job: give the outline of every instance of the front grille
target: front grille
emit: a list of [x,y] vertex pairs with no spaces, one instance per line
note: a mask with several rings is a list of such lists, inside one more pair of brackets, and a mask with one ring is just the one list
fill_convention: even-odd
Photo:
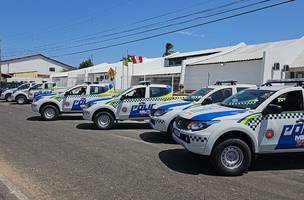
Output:
[[191,121],[190,119],[186,119],[181,117],[177,117],[175,121],[176,125],[177,128],[186,130],[189,128],[187,128],[189,124]]

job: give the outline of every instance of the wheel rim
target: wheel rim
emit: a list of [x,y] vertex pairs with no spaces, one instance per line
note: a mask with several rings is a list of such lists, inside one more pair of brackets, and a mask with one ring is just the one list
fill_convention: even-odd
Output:
[[243,162],[244,158],[244,155],[242,151],[239,147],[233,146],[228,146],[222,151],[221,156],[221,161],[224,166],[229,169],[235,169],[239,167],[240,167]]
[[17,100],[18,105],[19,104],[23,104],[25,101],[23,97],[19,97]]
[[54,118],[56,114],[55,110],[52,108],[46,108],[44,112],[45,118],[50,119]]
[[110,122],[110,117],[108,115],[104,114],[103,114],[101,115],[100,115],[98,119],[98,123],[100,127],[105,127],[109,126]]
[[10,101],[12,101],[12,96],[10,96],[12,95],[8,96],[7,100]]

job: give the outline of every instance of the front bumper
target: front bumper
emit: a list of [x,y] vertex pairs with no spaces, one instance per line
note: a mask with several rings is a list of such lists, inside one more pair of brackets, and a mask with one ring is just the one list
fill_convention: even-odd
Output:
[[168,125],[165,120],[160,118],[151,116],[150,119],[150,125],[152,128],[157,130],[161,132],[167,132],[168,128]]
[[35,112],[39,112],[39,109],[37,104],[36,103],[32,103],[31,106],[32,111]]
[[92,117],[91,112],[86,109],[84,109],[83,112],[83,119],[87,120],[92,121]]
[[0,100],[4,100],[5,98],[5,97],[4,93],[1,93],[0,98]]
[[175,127],[174,127],[172,136],[175,141],[180,144],[186,149],[191,152],[202,155],[208,155],[206,149],[208,141],[209,136],[207,135],[195,134],[191,133],[191,134],[186,131],[178,129]]

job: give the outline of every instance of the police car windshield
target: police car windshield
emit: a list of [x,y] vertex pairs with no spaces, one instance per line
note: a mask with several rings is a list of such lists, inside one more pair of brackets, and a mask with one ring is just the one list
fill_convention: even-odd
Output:
[[251,89],[246,89],[230,97],[221,103],[222,106],[230,107],[234,108],[247,109],[254,109],[256,108],[273,94],[276,92],[274,91],[267,90]]
[[207,94],[214,89],[212,88],[202,88],[202,89],[195,91],[188,96],[186,97],[185,98],[186,101],[198,101],[201,97],[206,95]]

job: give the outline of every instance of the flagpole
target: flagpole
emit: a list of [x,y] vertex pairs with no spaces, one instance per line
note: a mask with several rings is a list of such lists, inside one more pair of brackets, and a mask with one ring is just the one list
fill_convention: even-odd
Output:
[[[127,87],[129,87],[129,67],[127,67]],[[127,51],[127,59],[129,55],[128,53],[128,49]]]
[[[122,81],[121,79],[122,83],[122,88],[120,89],[125,89],[124,86],[124,77],[125,79],[124,70],[124,61],[122,61]],[[123,56],[123,58],[124,58],[124,57]]]

